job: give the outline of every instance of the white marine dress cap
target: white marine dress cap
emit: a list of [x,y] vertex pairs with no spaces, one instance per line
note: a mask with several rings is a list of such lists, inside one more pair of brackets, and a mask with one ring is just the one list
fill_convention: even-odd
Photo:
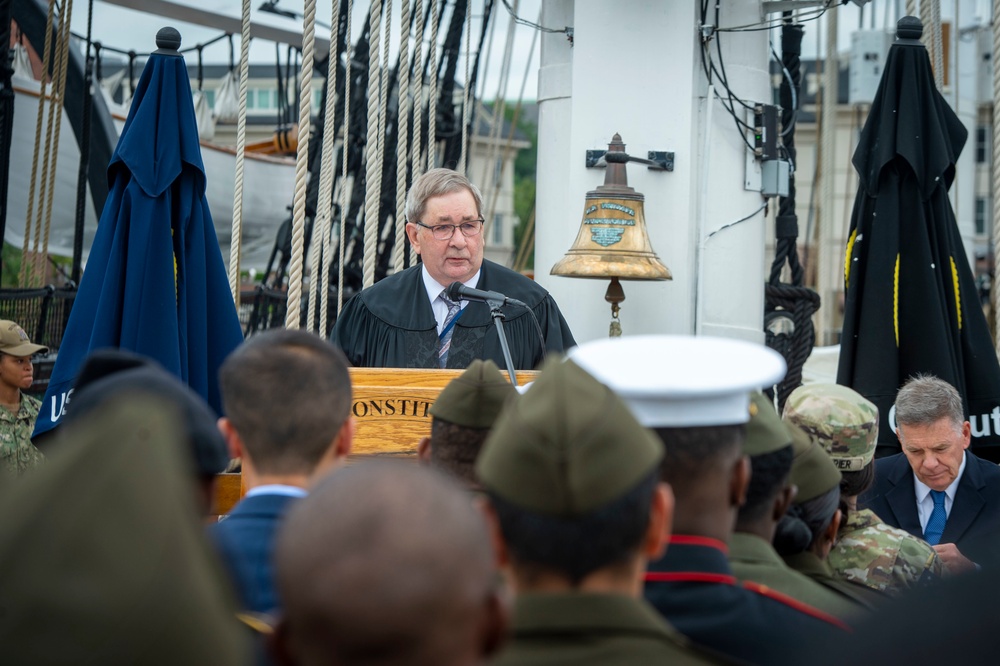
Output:
[[621,396],[642,424],[648,427],[695,427],[746,423],[749,419],[749,393],[775,384],[785,377],[786,364],[782,356],[764,345],[734,339],[704,336],[638,335],[583,343],[568,352],[567,356]]

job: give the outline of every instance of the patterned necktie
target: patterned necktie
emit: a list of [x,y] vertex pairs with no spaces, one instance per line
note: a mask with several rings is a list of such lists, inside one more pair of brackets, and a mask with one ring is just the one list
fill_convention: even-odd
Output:
[[931,545],[937,545],[940,541],[946,523],[947,517],[945,506],[946,493],[944,491],[932,490],[930,492],[934,503],[934,507],[926,525],[924,536],[925,540]]
[[450,347],[454,327],[452,322],[461,311],[460,302],[453,301],[446,296],[446,292],[442,291],[439,298],[448,305],[448,312],[439,339],[439,346],[438,359],[440,368],[445,368]]

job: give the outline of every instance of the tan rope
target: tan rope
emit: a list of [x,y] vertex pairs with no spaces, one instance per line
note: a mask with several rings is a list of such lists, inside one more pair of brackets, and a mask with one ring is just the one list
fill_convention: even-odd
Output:
[[[57,48],[56,96],[50,105],[50,123],[54,123],[54,128],[50,127],[54,132],[51,146],[49,148],[51,155],[51,163],[48,176],[49,180],[46,196],[47,197],[44,220],[44,228],[41,248],[41,252],[35,255],[35,284],[41,284],[45,281],[54,197],[56,182],[56,173],[64,104],[68,62],[68,54],[70,46],[70,29],[73,0],[68,0],[64,2]],[[51,114],[55,110],[54,118]]]
[[351,51],[353,0],[348,0],[348,8],[345,28],[346,32],[344,114],[342,142],[342,169],[340,189],[340,218],[338,252],[339,256],[338,275],[338,296],[337,311],[339,316],[343,307],[345,248],[347,217],[350,203],[350,189],[347,182],[348,170],[350,111],[351,88],[353,84],[352,64],[353,58]]
[[306,210],[306,193],[308,182],[308,152],[311,130],[312,73],[314,60],[316,0],[306,0],[304,9],[302,62],[300,72],[300,90],[299,123],[296,169],[295,191],[293,203],[292,247],[291,263],[289,271],[285,327],[289,329],[297,329],[301,327],[300,308],[303,274],[304,233]]
[[436,131],[436,126],[438,82],[437,65],[438,31],[440,20],[438,4],[436,0],[429,0],[432,4],[431,40],[429,46],[430,68],[430,84],[428,104],[428,114],[429,118],[428,133],[427,164],[427,169],[432,169],[436,167],[436,144],[437,140]]
[[[315,310],[315,301],[313,294],[319,291],[320,309],[319,335],[325,339],[327,335],[329,289],[328,278],[332,261],[331,235],[332,231],[332,193],[335,168],[332,159],[334,152],[336,137],[335,115],[336,109],[337,65],[340,56],[337,50],[339,42],[340,4],[339,0],[334,0],[332,9],[331,24],[333,28],[330,42],[331,48],[328,58],[328,71],[327,96],[325,110],[324,136],[317,212],[318,220],[314,222],[314,229],[320,228],[322,248],[320,279],[310,281],[310,303],[309,307],[310,329],[314,330],[313,314]],[[315,231],[313,243],[317,244]],[[350,50],[348,41],[348,56]]]
[[[491,193],[491,198],[494,202],[501,185],[496,182],[497,178],[495,171],[497,158],[500,154],[500,139],[506,113],[506,101],[509,85],[514,36],[517,26],[513,14],[509,21],[504,52],[502,58],[500,76],[491,114],[492,119],[489,136],[489,150],[488,157],[483,166],[483,172],[481,184],[485,188],[488,183]],[[487,222],[492,219],[494,211],[488,209],[483,211],[486,215]],[[515,4],[514,9],[516,14],[519,5]]]
[[[375,219],[378,224],[381,220],[381,209],[384,171],[387,147],[386,135],[387,127],[387,113],[389,94],[388,85],[391,66],[389,58],[391,41],[391,31],[392,1],[388,0],[385,5],[384,24],[382,28],[383,52],[380,70],[379,123],[378,147],[377,156],[376,175],[378,203],[378,210]],[[389,229],[387,224],[387,229],[378,229],[379,239],[376,245],[377,250],[376,257],[379,255],[386,242]]]
[[376,187],[378,176],[378,143],[379,131],[378,122],[380,105],[377,98],[380,90],[380,81],[376,76],[382,77],[383,73],[379,67],[379,52],[382,0],[372,0],[370,7],[369,32],[369,75],[367,91],[366,189],[364,227],[363,266],[363,289],[374,285],[375,262],[377,246],[377,234],[380,193]]
[[462,127],[462,142],[458,172],[467,175],[468,134],[470,118],[471,64],[471,44],[472,10],[471,1],[466,5],[465,56],[465,82],[463,88]]
[[401,9],[399,59],[398,122],[397,141],[395,233],[393,259],[393,272],[401,272],[404,267],[406,239],[405,228],[405,205],[407,181],[409,116],[411,106],[409,96],[409,65],[408,48],[411,16],[409,0],[402,0]]
[[909,16],[917,16],[917,0],[906,0],[906,14]]
[[230,244],[229,279],[234,301],[238,309],[240,302],[240,267],[241,255],[243,198],[248,86],[250,33],[250,0],[242,0],[242,21],[238,118],[233,211]]
[[932,27],[933,25],[932,36],[934,47],[933,54],[934,76],[937,89],[940,91],[944,88],[944,59],[942,37],[941,11],[940,0],[932,0],[931,5]]
[[[33,275],[33,271],[29,270],[33,265],[33,260],[29,260],[28,254],[31,231],[34,225],[34,205],[36,198],[44,195],[44,188],[46,181],[43,174],[41,181],[42,191],[37,192],[39,156],[42,150],[41,143],[41,137],[47,126],[44,121],[46,117],[44,112],[46,103],[53,104],[52,93],[46,93],[46,78],[49,74],[55,15],[55,2],[50,2],[48,9],[44,46],[42,75],[40,81],[40,92],[36,120],[36,126],[32,166],[25,222],[25,229],[22,248],[22,260],[19,283],[23,286],[29,286],[28,281],[29,277]],[[47,144],[43,159],[48,160]],[[51,86],[54,90],[54,79],[49,79],[53,82]]]
[[[422,140],[422,122],[424,91],[424,82],[422,66],[422,58],[426,26],[422,4],[422,0],[415,0],[414,9],[416,21],[415,30],[415,45],[413,71],[416,78],[415,89],[413,93],[413,133],[410,150],[411,154],[411,176],[414,181],[425,171],[425,164],[424,153],[421,146]],[[416,249],[411,246],[409,253],[411,266],[417,263]]]

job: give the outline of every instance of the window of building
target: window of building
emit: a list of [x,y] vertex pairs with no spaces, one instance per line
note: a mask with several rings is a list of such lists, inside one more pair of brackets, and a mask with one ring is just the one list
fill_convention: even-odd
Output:
[[975,149],[976,163],[983,164],[989,162],[990,150],[990,143],[991,141],[989,127],[980,125],[976,129],[976,136]]
[[975,201],[975,235],[982,236],[987,234],[987,221],[989,218],[990,212],[989,197],[977,197]]
[[492,242],[495,244],[503,244],[503,215],[500,213],[495,213],[492,224],[493,234],[493,238]]
[[494,187],[499,188],[502,182],[503,168],[503,158],[497,156],[494,169]]

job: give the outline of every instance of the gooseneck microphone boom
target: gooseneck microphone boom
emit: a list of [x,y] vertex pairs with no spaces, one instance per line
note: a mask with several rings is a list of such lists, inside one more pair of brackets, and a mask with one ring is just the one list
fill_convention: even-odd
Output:
[[457,281],[450,284],[446,290],[446,294],[449,299],[456,302],[461,300],[478,301],[484,302],[490,304],[495,303],[515,305],[527,308],[526,304],[516,299],[508,297],[503,294],[498,292],[481,290],[465,286],[465,285]]

